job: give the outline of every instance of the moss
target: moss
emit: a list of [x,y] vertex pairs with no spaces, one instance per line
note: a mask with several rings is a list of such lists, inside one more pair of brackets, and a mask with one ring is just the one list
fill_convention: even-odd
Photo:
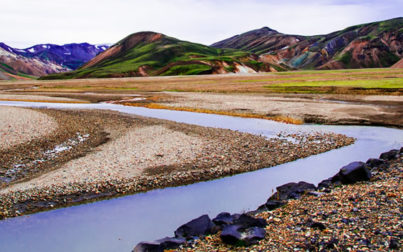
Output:
[[235,67],[231,65],[226,67],[225,68],[226,71],[231,73],[232,71],[232,74],[235,70]]
[[175,75],[194,75],[210,73],[212,71],[212,67],[207,65],[197,64],[191,64],[187,65],[179,65],[171,67],[170,69],[160,75],[166,76]]
[[346,67],[349,67],[351,62],[352,57],[352,53],[349,51],[346,52],[340,56],[338,60],[343,63]]

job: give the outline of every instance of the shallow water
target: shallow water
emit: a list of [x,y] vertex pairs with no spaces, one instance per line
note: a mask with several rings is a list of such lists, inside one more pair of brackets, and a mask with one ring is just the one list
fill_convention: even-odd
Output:
[[0,221],[0,251],[130,251],[139,241],[152,240],[173,235],[174,230],[182,224],[194,218],[206,213],[213,217],[221,211],[238,212],[253,210],[266,201],[276,186],[289,182],[302,181],[317,183],[334,174],[344,165],[357,160],[364,161],[371,157],[378,157],[381,152],[400,147],[403,143],[403,130],[375,127],[349,126],[290,125],[264,120],[175,111],[159,110],[108,104],[56,104],[44,103],[0,102],[0,105],[8,105],[59,108],[107,109],[204,126],[225,128],[272,137],[281,132],[331,131],[358,138],[356,144],[346,147],[274,167],[257,171],[211,181],[198,183],[192,185],[152,191],[129,196],[61,209]]

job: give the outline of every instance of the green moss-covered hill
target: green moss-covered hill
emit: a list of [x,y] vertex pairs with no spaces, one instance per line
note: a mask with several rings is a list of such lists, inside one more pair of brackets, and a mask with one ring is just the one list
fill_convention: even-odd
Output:
[[[149,32],[139,32],[131,35],[125,38],[94,58],[83,66],[75,71],[59,74],[46,76],[42,79],[65,78],[92,78],[115,77],[146,76],[187,75],[240,72],[269,71],[270,64],[258,62],[258,57],[251,53],[233,49],[225,49],[215,48],[203,45],[180,40],[159,33]],[[282,66],[274,66],[278,69]]]

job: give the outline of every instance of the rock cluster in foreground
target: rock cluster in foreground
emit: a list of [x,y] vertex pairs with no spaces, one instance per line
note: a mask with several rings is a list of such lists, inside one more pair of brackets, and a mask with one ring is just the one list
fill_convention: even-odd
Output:
[[138,244],[133,251],[162,251],[166,249],[175,249],[189,251],[208,251],[217,250],[221,251],[246,250],[245,246],[252,246],[247,249],[259,251],[287,250],[291,249],[316,251],[323,250],[401,250],[403,234],[401,220],[402,192],[403,188],[401,184],[403,167],[402,150],[393,150],[381,154],[380,159],[369,159],[366,163],[360,162],[354,162],[342,167],[338,173],[332,177],[321,182],[318,186],[304,182],[286,184],[278,187],[276,192],[269,198],[267,202],[254,211],[244,214],[221,213],[212,220],[206,215],[200,217],[178,228],[174,238],[166,238],[153,242],[143,242]]

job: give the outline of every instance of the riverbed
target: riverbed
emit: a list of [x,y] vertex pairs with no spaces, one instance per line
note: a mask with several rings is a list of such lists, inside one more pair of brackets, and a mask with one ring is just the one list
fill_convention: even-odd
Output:
[[152,240],[166,236],[172,236],[175,229],[189,220],[206,213],[213,217],[221,211],[238,212],[253,210],[268,198],[276,186],[293,181],[304,181],[316,183],[336,173],[343,165],[356,160],[366,161],[369,157],[377,157],[381,152],[400,147],[403,142],[403,130],[380,127],[301,125],[289,125],[271,121],[186,112],[150,109],[109,104],[63,104],[8,102],[0,102],[1,105],[78,109],[106,109],[203,126],[224,128],[272,137],[282,132],[304,132],[313,131],[334,132],[357,138],[355,144],[314,156],[266,169],[211,181],[198,183],[191,185],[150,191],[129,196],[61,209],[0,221],[0,251],[131,251],[134,245],[143,240]]

